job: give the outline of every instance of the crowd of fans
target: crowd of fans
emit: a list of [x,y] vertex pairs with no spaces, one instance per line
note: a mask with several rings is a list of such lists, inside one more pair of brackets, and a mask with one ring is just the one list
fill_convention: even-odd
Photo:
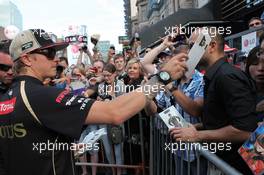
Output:
[[[258,46],[251,50],[244,62],[246,68],[234,66],[233,59],[231,52],[235,52],[238,50],[224,50],[225,44],[221,35],[211,36],[212,40],[199,64],[193,73],[192,77],[188,79],[184,77],[167,85],[166,90],[159,92],[155,98],[146,108],[130,119],[119,126],[103,125],[92,125],[84,126],[82,134],[76,143],[81,143],[85,136],[96,129],[114,127],[121,132],[121,139],[115,140],[107,135],[101,138],[101,151],[89,151],[91,162],[95,163],[102,161],[112,164],[123,165],[140,165],[149,161],[149,145],[150,125],[149,116],[153,116],[169,107],[173,104],[186,121],[192,124],[187,128],[176,128],[171,131],[171,135],[176,141],[211,142],[232,142],[232,150],[228,152],[216,152],[219,156],[245,175],[251,173],[247,166],[238,154],[237,150],[256,128],[258,123],[262,122],[264,117],[264,48],[263,31],[258,31],[259,38]],[[144,54],[140,56],[140,39],[136,38],[131,47],[126,49],[122,54],[115,53],[115,47],[110,47],[107,60],[103,60],[96,46],[93,49],[93,54],[84,46],[80,51],[80,55],[76,64],[69,66],[66,57],[59,57],[56,77],[43,80],[43,85],[69,90],[76,95],[80,95],[101,101],[109,101],[136,89],[151,76],[158,73],[169,60],[179,53],[188,53],[201,30],[195,30],[189,38],[184,37],[179,41],[173,42],[170,36],[164,37],[161,44],[154,48],[147,48]],[[13,63],[9,51],[10,41],[1,41],[0,60],[0,80],[1,94],[5,93],[11,84],[16,72],[12,71]],[[207,167],[206,162],[200,161],[200,174],[212,173],[212,167]],[[263,21],[258,18],[252,18],[249,22],[249,28],[263,26]],[[140,172],[112,168],[112,172],[118,175],[125,174],[140,174]],[[195,154],[191,151],[191,174],[196,174],[197,163]],[[187,168],[187,159],[184,155],[184,162],[179,161],[178,167],[184,166],[184,175]],[[145,160],[141,160],[141,144],[144,144]],[[81,162],[87,162],[87,154],[79,157]],[[92,165],[92,175],[97,174],[97,168]],[[86,166],[82,166],[82,173],[87,174]],[[90,61],[82,60],[84,53]],[[143,132],[143,143],[139,134]],[[140,130],[141,125],[144,130]],[[182,155],[178,155],[180,160]]]

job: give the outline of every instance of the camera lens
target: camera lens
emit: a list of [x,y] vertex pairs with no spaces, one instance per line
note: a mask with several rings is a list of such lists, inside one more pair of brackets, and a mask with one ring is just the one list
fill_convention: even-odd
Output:
[[64,69],[64,67],[59,65],[56,67],[56,71],[58,72],[62,72]]

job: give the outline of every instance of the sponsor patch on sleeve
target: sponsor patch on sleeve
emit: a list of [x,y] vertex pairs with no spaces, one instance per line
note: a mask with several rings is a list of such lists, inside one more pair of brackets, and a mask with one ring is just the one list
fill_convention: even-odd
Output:
[[16,102],[16,97],[13,98],[7,101],[0,102],[0,115],[3,115],[8,114],[14,111],[14,107]]
[[64,99],[67,94],[69,94],[70,91],[69,90],[65,90],[61,92],[56,99],[57,104],[58,103],[61,103],[63,99]]

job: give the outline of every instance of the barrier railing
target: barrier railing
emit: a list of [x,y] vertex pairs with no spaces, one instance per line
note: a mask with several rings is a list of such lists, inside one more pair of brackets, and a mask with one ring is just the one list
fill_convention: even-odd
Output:
[[[148,146],[150,151],[149,160],[149,165],[144,162],[144,160],[141,165],[121,165],[102,163],[81,162],[77,162],[76,165],[79,166],[85,165],[86,166],[107,167],[110,168],[133,169],[143,175],[147,174],[154,175],[179,175],[192,174],[201,175],[212,174],[207,172],[207,167],[213,167],[224,174],[237,175],[241,175],[241,173],[236,170],[219,158],[214,154],[208,151],[203,149],[202,146],[196,146],[195,149],[191,149],[181,150],[177,149],[171,150],[174,148],[167,145],[175,145],[175,142],[171,138],[168,132],[168,129],[161,119],[158,116],[150,118],[150,142]],[[144,129],[142,123],[142,117],[140,113],[139,118],[140,132],[141,147],[140,152],[132,152],[132,156],[136,154],[141,154],[142,161],[146,155],[144,151],[144,140],[143,133]]]
[[[172,150],[176,142],[172,141],[172,140],[169,134],[166,126],[163,122],[158,116],[152,121],[153,129],[153,142],[151,143],[153,146],[153,161],[150,161],[154,164],[149,166],[153,169],[153,175],[182,175],[189,174],[187,175],[194,174],[201,175],[212,174],[207,172],[207,167],[214,166],[216,170],[220,171],[224,174],[237,175],[241,175],[241,173],[236,170],[225,162],[219,158],[214,154],[208,151],[203,149],[198,143],[196,143],[195,150],[191,149],[181,150],[180,151],[178,146],[176,150]],[[172,147],[168,147],[169,144]]]

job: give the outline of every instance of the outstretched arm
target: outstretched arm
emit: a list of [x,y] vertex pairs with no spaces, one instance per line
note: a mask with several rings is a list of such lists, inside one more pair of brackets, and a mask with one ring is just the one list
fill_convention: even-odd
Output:
[[152,64],[154,60],[158,55],[160,52],[164,51],[164,50],[172,45],[173,45],[173,43],[169,41],[169,37],[167,37],[169,36],[165,37],[164,41],[158,46],[154,48],[145,55],[142,61],[143,66],[147,73],[152,74],[154,74],[155,69],[155,65],[153,64]]
[[[120,124],[130,118],[143,109],[149,100],[153,99],[156,95],[158,93],[158,89],[163,85],[157,81],[156,81],[155,77],[151,77],[153,78],[145,84],[148,88],[143,87],[136,90],[127,94],[120,96],[113,100],[108,102],[99,102],[101,101],[96,102],[92,105],[87,117],[86,118],[86,124],[96,123],[115,124]],[[179,54],[171,59],[168,63],[164,65],[163,70],[168,72],[173,80],[181,78],[184,74],[187,68],[185,62],[187,55],[185,54]],[[148,89],[148,91],[145,90]]]

